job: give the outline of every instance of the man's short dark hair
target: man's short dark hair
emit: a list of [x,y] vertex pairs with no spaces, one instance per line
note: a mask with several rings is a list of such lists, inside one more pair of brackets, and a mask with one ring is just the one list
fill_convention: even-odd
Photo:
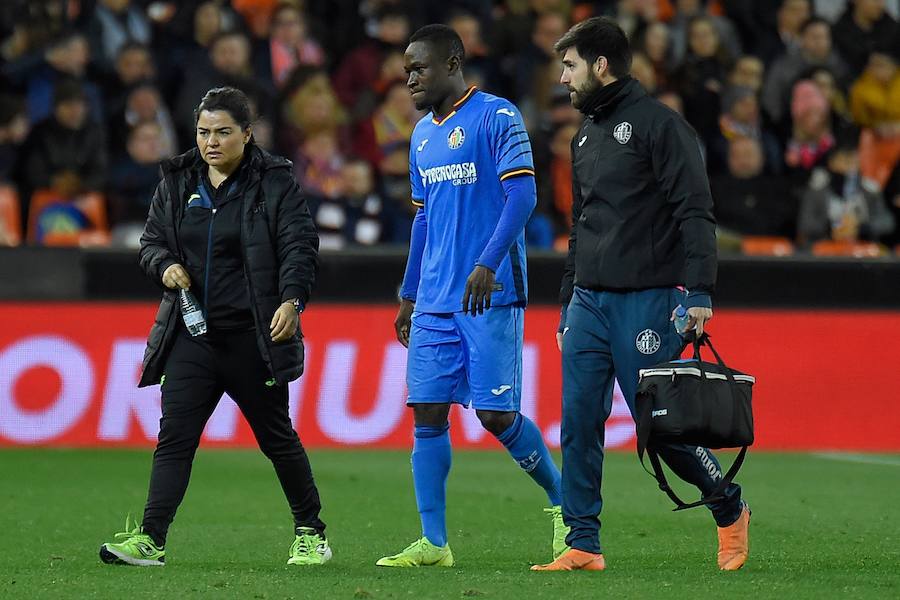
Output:
[[826,19],[817,16],[813,16],[804,22],[800,27],[800,33],[804,34],[807,30],[810,27],[818,24],[823,25],[831,31],[831,25]]
[[53,90],[53,106],[54,108],[63,103],[76,100],[85,101],[87,96],[82,83],[74,78],[66,77],[57,81]]
[[409,43],[420,41],[427,42],[437,49],[441,58],[448,59],[455,56],[458,57],[461,63],[465,61],[465,50],[461,39],[454,29],[442,24],[431,24],[418,29],[410,38]]
[[616,78],[624,77],[630,73],[632,55],[628,39],[621,27],[614,21],[605,17],[594,17],[576,24],[554,45],[555,52],[562,54],[567,50],[574,47],[578,53],[589,65],[593,65],[600,56],[606,57],[609,65],[609,72]]

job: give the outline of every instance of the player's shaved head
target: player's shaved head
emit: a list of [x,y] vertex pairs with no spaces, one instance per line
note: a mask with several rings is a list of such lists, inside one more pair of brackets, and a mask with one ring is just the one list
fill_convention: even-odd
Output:
[[455,30],[448,26],[440,24],[431,24],[423,27],[416,31],[410,38],[410,44],[420,41],[427,43],[430,47],[434,58],[440,60],[447,60],[453,57],[458,58],[459,62],[463,63],[465,59],[465,51],[463,43],[460,37]]
[[404,67],[408,76],[407,85],[418,110],[433,109],[437,113],[462,96],[465,89],[465,82],[462,75],[462,63],[465,57],[465,51],[460,37],[453,29],[445,25],[436,24],[423,27],[414,33],[404,54]]

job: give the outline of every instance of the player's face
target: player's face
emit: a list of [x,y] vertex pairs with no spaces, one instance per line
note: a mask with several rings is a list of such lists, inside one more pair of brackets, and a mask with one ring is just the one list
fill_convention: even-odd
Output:
[[196,129],[196,139],[198,148],[205,162],[211,166],[220,169],[226,169],[230,166],[237,164],[243,156],[244,148],[250,137],[250,127],[243,131],[228,111],[220,110],[209,111],[205,110],[200,113]]
[[417,110],[425,110],[440,104],[446,94],[448,75],[447,65],[442,61],[435,59],[428,44],[421,41],[410,43],[404,54],[404,69],[408,76],[407,85]]
[[593,74],[587,62],[578,53],[576,49],[573,47],[566,50],[562,59],[563,67],[560,82],[568,89],[572,105],[576,108],[581,108],[589,95],[600,86]]

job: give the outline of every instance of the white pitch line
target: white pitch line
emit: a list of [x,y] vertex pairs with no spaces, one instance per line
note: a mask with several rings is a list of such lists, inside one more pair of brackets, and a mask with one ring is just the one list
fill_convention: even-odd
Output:
[[874,455],[845,453],[830,452],[828,453],[813,453],[812,456],[823,459],[866,464],[887,466],[900,467],[900,457],[894,458]]

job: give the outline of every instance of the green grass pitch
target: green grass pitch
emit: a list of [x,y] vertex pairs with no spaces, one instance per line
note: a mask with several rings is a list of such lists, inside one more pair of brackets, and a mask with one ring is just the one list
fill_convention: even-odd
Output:
[[121,529],[127,511],[139,516],[145,497],[151,454],[148,450],[0,450],[0,598],[277,598],[358,599],[493,598],[514,600],[588,598],[900,598],[900,455],[833,456],[751,453],[740,477],[753,511],[750,560],[742,572],[722,573],[715,568],[715,526],[704,508],[676,514],[632,454],[614,453],[607,459],[603,540],[609,569],[602,573],[530,573],[528,564],[549,559],[551,527],[542,510],[546,498],[503,452],[455,452],[448,493],[448,529],[458,565],[451,569],[390,570],[373,566],[378,557],[398,551],[419,534],[407,452],[376,451],[312,451],[311,458],[323,498],[334,559],[322,568],[291,568],[284,565],[292,536],[289,512],[269,463],[256,451],[199,450],[191,485],[170,533],[166,568],[138,568],[100,564],[97,547]]

